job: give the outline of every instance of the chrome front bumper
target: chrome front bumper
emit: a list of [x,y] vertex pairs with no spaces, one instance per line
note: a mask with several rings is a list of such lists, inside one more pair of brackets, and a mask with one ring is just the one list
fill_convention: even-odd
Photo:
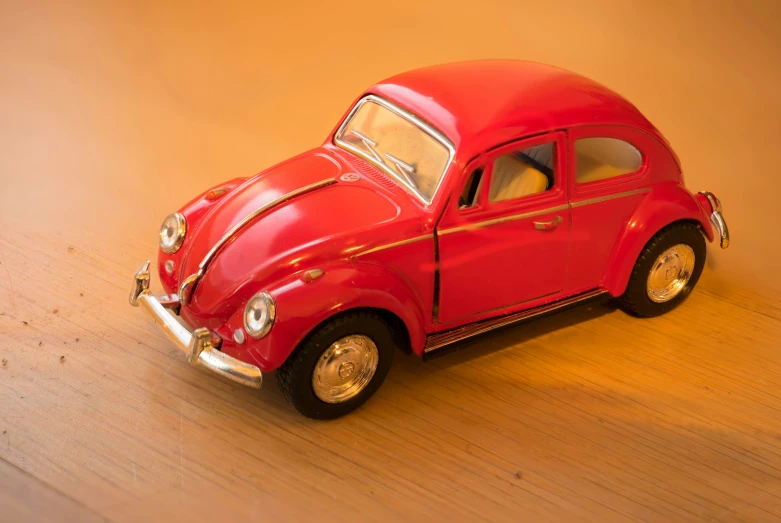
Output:
[[730,242],[729,231],[725,220],[723,216],[723,211],[720,200],[710,192],[704,191],[699,192],[709,201],[712,209],[710,220],[716,231],[719,235],[720,243],[720,247],[724,249],[728,247]]
[[180,324],[166,309],[172,309],[179,306],[178,297],[155,297],[149,290],[150,275],[149,270],[151,261],[147,260],[135,275],[129,298],[130,304],[136,307],[140,305],[154,318],[156,323],[162,330],[185,354],[189,363],[204,367],[228,379],[253,388],[260,388],[262,384],[262,373],[258,367],[241,361],[223,353],[215,347],[212,341],[212,334],[207,328],[199,328],[192,333]]

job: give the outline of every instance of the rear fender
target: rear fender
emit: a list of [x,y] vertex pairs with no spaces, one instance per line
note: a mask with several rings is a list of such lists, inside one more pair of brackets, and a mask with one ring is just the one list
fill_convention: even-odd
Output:
[[646,244],[663,228],[677,221],[692,221],[698,223],[707,239],[712,242],[714,237],[708,214],[699,201],[680,184],[671,182],[656,184],[642,201],[628,222],[626,227],[615,245],[602,285],[613,296],[620,296],[625,290],[635,263]]

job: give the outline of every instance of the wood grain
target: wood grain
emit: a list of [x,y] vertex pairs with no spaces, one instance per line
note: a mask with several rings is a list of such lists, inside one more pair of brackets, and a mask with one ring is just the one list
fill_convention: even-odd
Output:
[[5,461],[0,461],[0,506],[3,510],[2,517],[4,521],[40,521],[44,522],[55,521],[92,522],[107,521],[79,503],[67,497]]
[[[665,5],[627,8],[624,2],[600,2],[589,8],[536,2],[525,5],[524,16],[557,24],[523,24],[523,32],[508,31],[520,8],[517,3],[462,4],[463,10],[404,2],[370,25],[358,3],[327,8],[222,4],[216,5],[0,4],[0,160],[0,509],[0,521],[414,520],[561,521],[779,521],[781,515],[781,282],[778,275],[778,178],[761,160],[781,136],[765,116],[781,108],[777,86],[779,46],[777,5],[726,6],[715,12],[704,1],[675,9]],[[390,376],[375,398],[354,414],[332,422],[312,422],[291,411],[270,375],[256,392],[192,368],[141,311],[126,305],[131,275],[156,249],[155,234],[161,218],[193,195],[223,180],[251,173],[321,141],[355,94],[374,80],[417,65],[482,56],[509,56],[547,61],[583,72],[619,89],[649,114],[671,139],[684,160],[689,186],[712,189],[722,198],[735,241],[728,251],[713,250],[699,287],[681,307],[664,317],[644,321],[625,315],[609,300],[478,338],[456,352],[427,362],[397,352]],[[739,164],[754,175],[761,194],[749,197],[735,171]],[[737,93],[740,115],[719,102]],[[663,22],[671,35],[664,43],[652,28]],[[674,88],[659,84],[672,71],[679,76]],[[508,29],[466,37],[491,24]],[[333,28],[352,29],[351,39]],[[372,42],[368,50],[349,42]],[[720,142],[728,130],[733,142]]]

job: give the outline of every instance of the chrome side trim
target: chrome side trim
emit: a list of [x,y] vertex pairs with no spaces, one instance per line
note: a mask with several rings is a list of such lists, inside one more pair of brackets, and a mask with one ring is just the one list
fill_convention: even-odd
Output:
[[568,204],[558,206],[537,211],[528,212],[516,215],[507,216],[454,227],[437,231],[440,235],[478,228],[505,222],[518,220],[537,216],[554,212],[564,211],[570,209]]
[[[334,144],[368,161],[373,165],[389,175],[401,184],[426,205],[430,204],[437,192],[455,156],[455,149],[451,141],[441,132],[410,112],[376,95],[367,95],[359,100],[348,114],[333,136]],[[420,192],[396,171],[368,152],[338,138],[342,133],[358,109],[366,102],[372,102],[385,108],[411,122],[446,148],[449,154],[448,160],[434,189],[431,200],[426,199]],[[368,139],[359,133],[357,135],[363,139]]]
[[290,192],[262,206],[251,213],[238,222],[221,237],[209,251],[200,263],[196,273],[186,278],[181,285],[178,293],[179,299],[182,304],[187,304],[198,282],[203,276],[209,264],[213,259],[221,248],[229,242],[239,231],[250,223],[260,215],[294,198],[321,188],[337,183],[336,178],[328,178]]
[[571,208],[574,208],[597,203],[610,200],[629,196],[643,193],[652,191],[650,187],[645,188],[637,189],[620,193],[611,194],[593,198],[585,200],[578,201],[570,204]]
[[623,197],[649,192],[652,188],[642,188],[640,189],[602,196],[536,211],[529,212],[515,215],[501,217],[493,219],[458,226],[438,231],[438,234],[448,234],[492,225],[500,223],[528,218],[550,213],[557,212]]
[[432,334],[427,337],[424,354],[431,352],[456,342],[518,322],[529,319],[574,305],[598,297],[608,292],[599,288],[575,296],[537,307],[467,325],[444,332]]
[[[558,294],[562,292],[562,289],[559,289],[543,295],[541,295],[531,299],[526,299],[508,304],[506,305],[492,308],[479,312],[479,314],[486,314],[495,312],[510,308],[514,308],[528,302],[549,297]],[[466,317],[459,317],[455,318],[450,322],[458,322]]]
[[408,239],[395,242],[378,246],[356,254],[351,257],[354,258],[395,247],[429,239],[433,239],[433,233],[423,235],[419,236]]
[[129,302],[133,304],[142,306],[154,319],[156,323],[168,338],[181,350],[186,354],[186,359],[190,364],[204,367],[228,379],[253,388],[260,388],[262,384],[262,373],[258,367],[241,361],[219,351],[215,346],[216,341],[212,341],[212,334],[207,328],[200,328],[191,332],[183,326],[170,314],[166,311],[164,306],[148,289],[150,275],[148,270],[150,262],[146,261],[135,275]]

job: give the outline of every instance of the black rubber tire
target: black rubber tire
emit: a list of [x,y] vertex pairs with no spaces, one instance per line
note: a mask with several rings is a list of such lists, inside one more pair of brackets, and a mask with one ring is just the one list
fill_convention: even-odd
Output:
[[[344,314],[327,321],[306,338],[277,370],[277,378],[280,388],[287,399],[299,413],[309,418],[322,420],[340,417],[358,408],[376,392],[383,382],[391,366],[395,347],[392,327],[379,315],[370,311],[357,311]],[[375,373],[368,385],[356,396],[342,403],[327,403],[318,398],[312,387],[312,376],[316,363],[322,354],[333,342],[353,334],[362,334],[371,338],[377,346],[379,359]]]
[[[618,300],[624,310],[641,317],[653,317],[666,313],[680,304],[691,292],[696,285],[704,267],[706,256],[706,246],[705,239],[698,225],[687,222],[679,222],[664,228],[648,242],[635,264],[625,292]],[[686,285],[679,294],[669,301],[662,303],[656,303],[649,298],[647,292],[647,282],[650,271],[657,258],[667,249],[678,244],[685,244],[693,249],[695,257],[695,264],[690,278]]]

